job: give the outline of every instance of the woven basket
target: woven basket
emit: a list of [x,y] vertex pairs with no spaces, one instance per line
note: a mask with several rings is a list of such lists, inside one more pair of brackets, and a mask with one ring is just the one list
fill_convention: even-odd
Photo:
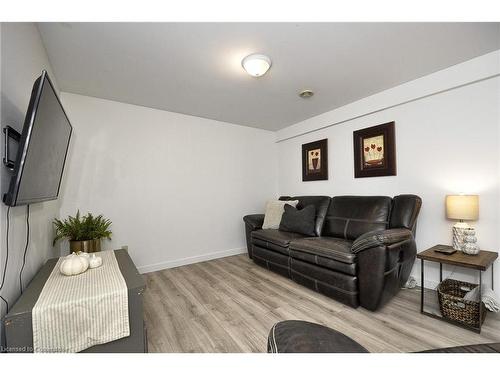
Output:
[[484,321],[487,311],[482,302],[468,301],[463,300],[463,298],[467,292],[477,287],[477,284],[451,279],[446,279],[439,284],[437,290],[440,309],[443,316],[448,319],[477,328],[481,327],[479,322],[480,314],[479,306],[481,306],[482,312],[482,320]]

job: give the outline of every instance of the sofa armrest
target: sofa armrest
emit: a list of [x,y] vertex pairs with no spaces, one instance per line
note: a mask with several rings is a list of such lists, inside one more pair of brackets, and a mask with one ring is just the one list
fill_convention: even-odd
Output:
[[247,215],[243,217],[245,225],[245,231],[247,247],[249,257],[252,258],[253,254],[253,249],[251,241],[251,233],[256,230],[261,229],[264,221],[264,214],[250,214],[252,215]]
[[387,230],[370,232],[361,236],[353,242],[352,251],[357,254],[359,298],[360,305],[366,309],[374,311],[391,299],[402,288],[409,278],[416,256],[416,243],[411,231],[407,229],[389,229]]
[[351,252],[358,253],[370,248],[381,246],[388,246],[408,240],[413,238],[413,234],[409,229],[403,228],[397,228],[393,229],[389,229],[385,230],[375,231],[368,232],[358,237],[353,243],[351,248]]
[[252,215],[247,215],[243,217],[243,219],[246,225],[250,226],[251,230],[254,230],[261,229],[264,221],[264,214],[250,214]]

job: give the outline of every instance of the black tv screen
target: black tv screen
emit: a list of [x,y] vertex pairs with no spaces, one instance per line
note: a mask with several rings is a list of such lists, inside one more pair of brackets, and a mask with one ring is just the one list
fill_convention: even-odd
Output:
[[3,197],[4,203],[10,206],[17,206],[57,199],[72,131],[72,127],[69,120],[49,78],[45,70],[34,83],[18,149],[15,165],[8,192]]

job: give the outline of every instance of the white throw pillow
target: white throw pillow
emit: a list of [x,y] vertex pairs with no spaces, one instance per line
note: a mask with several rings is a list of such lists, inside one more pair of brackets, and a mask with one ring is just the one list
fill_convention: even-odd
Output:
[[288,201],[273,200],[267,202],[266,207],[264,221],[261,229],[279,229],[279,227],[284,210],[284,205],[287,204],[291,205],[292,207],[296,207],[299,202],[298,200]]

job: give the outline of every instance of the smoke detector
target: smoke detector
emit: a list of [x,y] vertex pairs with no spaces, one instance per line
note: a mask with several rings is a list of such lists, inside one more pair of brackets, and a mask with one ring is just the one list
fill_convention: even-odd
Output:
[[314,92],[310,90],[306,89],[306,90],[301,91],[299,94],[300,97],[305,99],[308,98],[312,97],[314,94]]

